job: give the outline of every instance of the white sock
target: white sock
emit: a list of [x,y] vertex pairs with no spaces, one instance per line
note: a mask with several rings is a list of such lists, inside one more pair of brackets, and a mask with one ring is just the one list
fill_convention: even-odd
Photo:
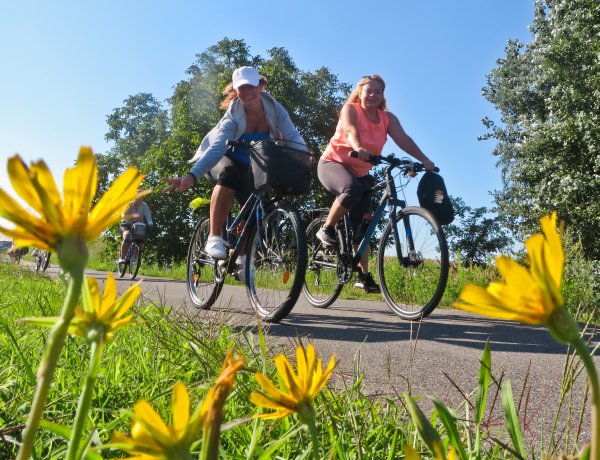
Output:
[[243,256],[238,256],[236,260],[236,264],[243,267],[245,266],[246,259],[246,255],[241,255]]

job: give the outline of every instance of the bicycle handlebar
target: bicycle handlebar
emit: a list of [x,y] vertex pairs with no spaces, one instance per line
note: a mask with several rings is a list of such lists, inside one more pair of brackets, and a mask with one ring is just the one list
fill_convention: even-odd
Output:
[[[385,156],[377,156],[371,155],[368,162],[374,165],[378,165],[382,163],[385,163],[393,167],[399,167],[406,170],[406,171],[421,172],[425,171],[425,168],[423,164],[419,162],[414,162],[410,160],[397,158],[392,154]],[[354,151],[348,152],[348,156],[355,158],[358,158],[358,152]],[[437,173],[441,170],[436,166],[433,171]]]
[[248,148],[251,146],[251,142],[249,141],[229,140],[227,140],[226,143],[227,146],[234,147],[243,147]]

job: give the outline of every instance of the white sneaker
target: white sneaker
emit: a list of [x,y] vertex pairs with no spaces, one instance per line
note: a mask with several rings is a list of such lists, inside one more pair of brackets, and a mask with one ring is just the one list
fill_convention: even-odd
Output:
[[210,236],[207,240],[205,247],[205,252],[211,257],[215,259],[223,259],[227,258],[227,251],[224,245],[224,241],[221,237],[217,236]]

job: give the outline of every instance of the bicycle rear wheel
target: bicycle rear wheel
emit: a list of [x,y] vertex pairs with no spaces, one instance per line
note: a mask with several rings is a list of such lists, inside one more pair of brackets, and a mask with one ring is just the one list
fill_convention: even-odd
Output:
[[134,242],[131,247],[131,256],[129,262],[129,275],[132,280],[136,278],[141,263],[142,255],[142,251],[138,244]]
[[[378,270],[381,289],[389,308],[403,319],[410,320],[417,320],[428,316],[438,304],[442,297],[447,283],[449,262],[446,240],[442,229],[430,212],[420,207],[407,207],[402,210],[394,221],[387,224],[381,237],[378,255]],[[414,250],[409,246],[409,235],[414,242]]]
[[289,203],[279,202],[252,230],[247,245],[247,261],[245,271],[246,277],[247,293],[251,304],[260,318],[266,322],[278,322],[287,316],[295,304],[300,294],[304,280],[306,268],[306,240],[303,226],[297,211]]
[[[344,285],[342,281],[344,272],[344,268],[343,263],[340,259],[338,249],[324,246],[322,242],[318,239],[316,235],[318,231],[323,225],[326,219],[325,217],[315,218],[309,225],[306,232],[307,240],[307,268],[303,290],[305,296],[311,305],[318,308],[326,308],[332,304],[338,297]],[[342,241],[343,235],[338,229],[338,241]]]
[[186,282],[189,296],[194,306],[203,309],[209,309],[220,294],[223,284],[223,280],[218,281],[216,277],[216,261],[206,254],[204,248],[209,235],[209,218],[196,223],[188,249]]

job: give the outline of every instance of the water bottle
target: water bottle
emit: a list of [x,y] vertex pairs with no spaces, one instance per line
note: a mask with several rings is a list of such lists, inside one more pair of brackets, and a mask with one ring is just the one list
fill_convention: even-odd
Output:
[[368,212],[364,214],[362,219],[358,227],[356,234],[354,238],[354,243],[356,244],[360,243],[360,242],[364,236],[366,231],[370,224],[373,218],[372,213]]

